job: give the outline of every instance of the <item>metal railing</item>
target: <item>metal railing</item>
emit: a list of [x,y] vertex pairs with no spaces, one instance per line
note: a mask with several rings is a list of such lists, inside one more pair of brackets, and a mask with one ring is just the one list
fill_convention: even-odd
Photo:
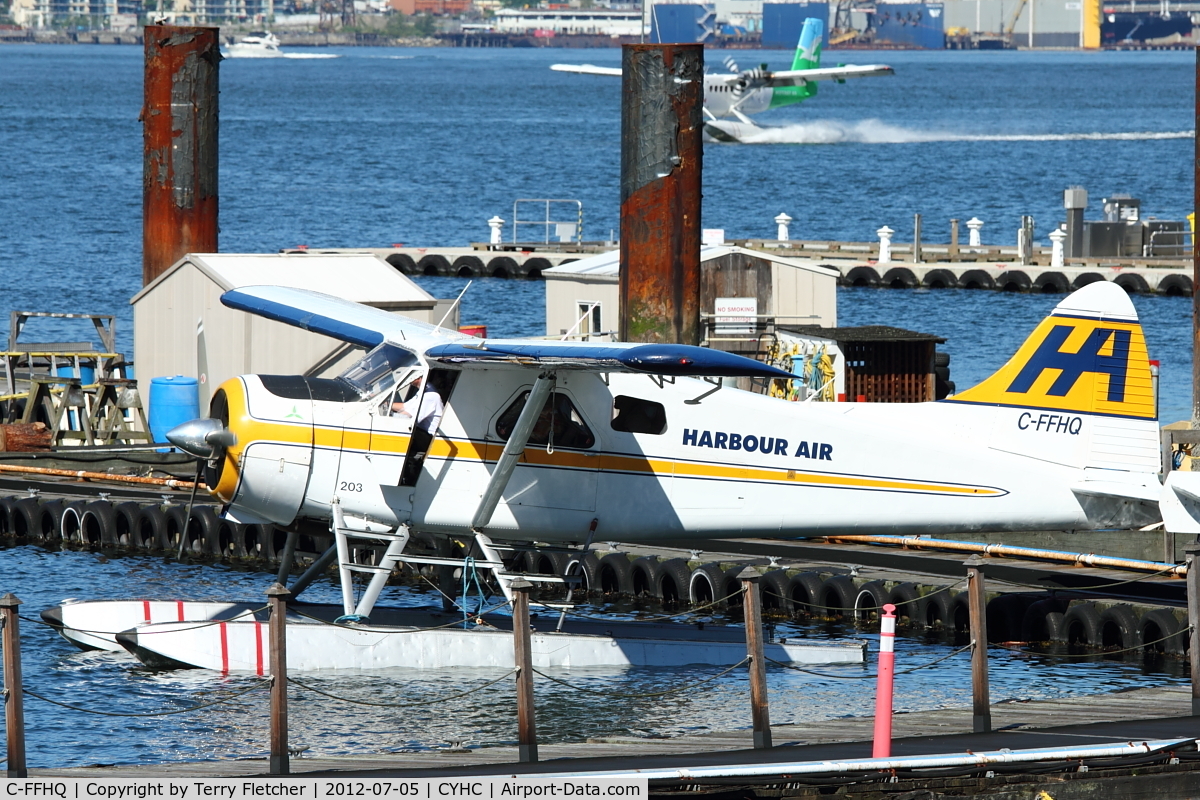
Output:
[[[513,243],[520,241],[519,234],[520,226],[536,225],[544,228],[543,242],[548,245],[551,241],[551,228],[554,227],[555,235],[559,242],[565,243],[573,241],[578,244],[582,242],[583,213],[581,201],[570,199],[523,199],[516,199],[513,204],[512,239]],[[544,211],[543,217],[539,219],[532,218],[524,219],[520,217],[521,204],[542,204]],[[574,206],[574,215],[565,219],[552,219],[552,208],[556,209],[563,205]]]

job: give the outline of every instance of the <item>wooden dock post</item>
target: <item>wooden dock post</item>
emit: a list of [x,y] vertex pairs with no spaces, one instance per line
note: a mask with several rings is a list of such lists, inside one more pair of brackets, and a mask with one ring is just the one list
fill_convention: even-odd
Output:
[[271,690],[270,747],[269,775],[286,775],[290,773],[288,745],[286,632],[286,620],[287,600],[292,593],[277,582],[266,591],[270,607],[269,630],[269,654],[272,683]]
[[11,593],[6,593],[0,600],[0,624],[2,632],[4,691],[7,749],[7,778],[28,778],[26,765],[22,678],[20,651],[18,606],[23,602]]
[[1190,544],[1185,550],[1185,558],[1188,569],[1186,578],[1187,584],[1187,617],[1190,628],[1189,649],[1191,692],[1191,714],[1195,716],[1200,715],[1200,569],[1198,557],[1200,553],[1200,544]]
[[743,603],[746,631],[747,655],[751,658],[750,676],[754,749],[767,749],[772,747],[765,669],[764,646],[762,630],[760,574],[751,567],[747,567],[738,574],[744,592]]
[[986,604],[982,556],[975,554],[963,563],[967,567],[970,634],[973,640],[972,659],[973,730],[977,734],[991,731],[987,651]]
[[538,761],[534,707],[533,676],[529,614],[529,592],[533,584],[525,579],[517,579],[509,586],[513,591],[513,620],[515,665],[518,669],[517,684],[519,761],[525,763]]

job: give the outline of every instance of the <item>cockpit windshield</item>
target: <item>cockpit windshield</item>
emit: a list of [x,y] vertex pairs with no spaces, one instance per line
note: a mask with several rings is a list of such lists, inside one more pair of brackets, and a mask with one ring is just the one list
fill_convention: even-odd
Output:
[[349,384],[364,398],[372,397],[383,391],[391,388],[394,380],[393,374],[395,370],[417,364],[418,360],[415,353],[385,342],[369,352],[359,361],[340,375],[339,379]]

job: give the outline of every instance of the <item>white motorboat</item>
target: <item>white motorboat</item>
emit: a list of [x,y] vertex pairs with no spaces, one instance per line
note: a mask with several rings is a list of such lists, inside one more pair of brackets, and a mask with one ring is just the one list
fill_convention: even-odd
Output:
[[279,38],[273,33],[268,31],[256,31],[247,34],[228,46],[223,54],[227,58],[276,58],[299,59],[328,59],[337,58],[339,54],[323,53],[305,53],[301,54],[285,53],[281,50]]
[[249,33],[228,46],[224,55],[228,58],[275,58],[284,56],[279,45],[279,39],[270,31],[258,31]]

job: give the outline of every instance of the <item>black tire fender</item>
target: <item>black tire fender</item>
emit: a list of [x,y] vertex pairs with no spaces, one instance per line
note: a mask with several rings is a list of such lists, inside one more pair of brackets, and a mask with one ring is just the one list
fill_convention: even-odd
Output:
[[136,534],[138,517],[140,513],[140,506],[134,502],[124,502],[113,506],[113,533],[116,543],[122,546],[137,549],[151,549],[148,545],[144,544]]
[[170,544],[170,552],[179,553],[181,539],[184,543],[182,553],[190,555],[196,555],[203,552],[203,542],[198,530],[189,524],[186,505],[171,505],[164,510],[167,524],[167,532]]
[[1036,601],[1027,608],[1021,622],[1020,635],[1023,642],[1037,643],[1062,642],[1064,614],[1068,604],[1059,598],[1049,598]]
[[631,561],[626,554],[618,552],[611,552],[601,557],[598,563],[596,589],[605,595],[618,594],[630,596],[634,595],[634,585]]
[[828,578],[822,584],[818,604],[817,612],[820,616],[831,617],[842,617],[852,614],[858,594],[858,589],[851,577],[844,575],[836,575]]
[[882,581],[870,581],[860,586],[855,594],[854,607],[854,618],[865,620],[881,616],[883,612],[881,607],[890,601],[890,593],[886,590]]
[[80,523],[80,533],[82,538],[86,543],[94,545],[114,546],[118,544],[116,529],[116,515],[112,505],[106,501],[101,500],[86,504],[83,508]]
[[788,594],[792,601],[794,614],[803,613],[814,616],[820,616],[822,611],[818,607],[821,603],[821,593],[823,582],[819,575],[814,572],[804,572],[791,577],[788,587]]
[[680,558],[665,560],[660,566],[657,583],[658,587],[658,595],[665,604],[674,602],[687,603],[689,598],[689,584],[691,576],[691,570],[686,561]]
[[631,563],[631,574],[634,596],[659,597],[660,588],[658,578],[660,570],[660,565],[658,559],[654,557],[639,557]]
[[1138,617],[1128,604],[1118,604],[1107,608],[1101,614],[1100,645],[1105,648],[1126,649],[1141,648],[1141,631]]
[[61,518],[64,508],[64,502],[57,500],[48,500],[40,503],[37,527],[37,534],[43,541],[58,541],[60,537]]
[[1022,594],[1002,594],[988,602],[986,608],[986,624],[989,642],[1005,642],[1021,640],[1022,624],[1027,609],[1037,598]]
[[950,602],[950,612],[948,628],[956,633],[970,633],[969,592],[963,591],[954,595]]
[[231,557],[239,558],[245,555],[241,529],[243,526],[231,520],[218,516],[216,523],[216,531],[217,545],[222,556],[226,558]]
[[166,515],[159,504],[150,504],[142,507],[138,519],[138,536],[148,549],[159,552],[167,552],[171,546],[168,536]]
[[13,515],[15,507],[20,498],[14,496],[11,496],[0,499],[0,534],[7,538],[15,537]]
[[935,590],[922,595],[920,602],[920,622],[930,629],[939,627],[953,631],[955,622],[954,613],[954,601],[956,594],[953,590],[948,589]]
[[[87,505],[86,501],[77,500],[68,503],[62,507],[58,520],[59,538],[65,542],[85,544],[94,544],[85,539],[82,534],[82,525],[83,509]],[[99,540],[93,543],[99,545]]]
[[39,537],[40,506],[36,498],[26,497],[18,500],[12,507],[10,518],[12,523],[11,527],[14,537],[22,539],[35,539]]
[[219,557],[226,555],[222,550],[220,543],[218,530],[219,526],[219,518],[211,506],[193,506],[188,523],[188,542],[195,549],[195,543],[198,539],[201,546],[199,552]]
[[1101,615],[1092,602],[1079,602],[1072,604],[1065,614],[1064,623],[1067,643],[1071,645],[1082,645],[1092,647],[1098,647],[1101,641]]
[[692,604],[706,604],[721,600],[725,597],[725,571],[716,563],[710,562],[701,565],[691,571],[688,581],[686,594]]
[[888,602],[895,605],[898,624],[923,625],[923,615],[924,605],[917,585],[912,582],[904,582],[893,587],[888,596]]
[[1153,609],[1142,616],[1139,627],[1143,648],[1146,653],[1159,653],[1171,655],[1183,655],[1188,649],[1188,637],[1182,635],[1184,626],[1169,609]]
[[762,607],[764,611],[777,611],[789,616],[793,614],[795,606],[788,590],[790,579],[785,570],[777,569],[764,574],[760,582]]
[[576,575],[582,580],[574,587],[586,594],[593,592],[592,586],[597,583],[597,569],[599,565],[599,559],[594,552],[589,551],[581,557],[577,555],[569,555],[564,570],[564,576]]

